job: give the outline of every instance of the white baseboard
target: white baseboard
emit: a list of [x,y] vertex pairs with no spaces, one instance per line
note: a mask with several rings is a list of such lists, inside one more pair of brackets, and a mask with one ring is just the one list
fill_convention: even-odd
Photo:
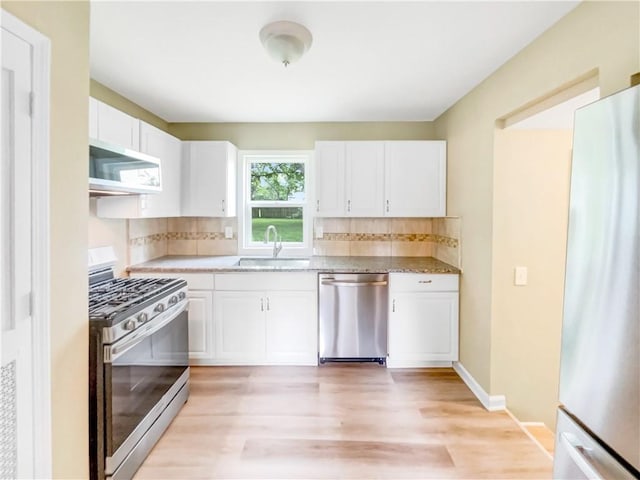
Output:
[[506,410],[506,397],[503,395],[489,395],[464,367],[460,362],[454,362],[453,367],[456,372],[461,378],[482,404],[488,411],[495,411]]

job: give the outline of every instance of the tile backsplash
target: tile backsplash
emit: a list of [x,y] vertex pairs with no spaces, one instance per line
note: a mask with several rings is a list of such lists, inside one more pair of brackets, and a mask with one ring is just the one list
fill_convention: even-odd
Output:
[[[431,256],[460,268],[460,218],[455,217],[439,218],[395,218],[391,219],[369,218],[314,218],[314,254],[332,256]],[[237,219],[231,218],[180,217],[155,219],[133,219],[128,221],[128,242],[130,263],[135,264],[166,255],[237,255]],[[232,227],[233,239],[226,239],[224,235],[225,227]],[[322,238],[316,238],[322,228]]]
[[[459,242],[460,236],[460,219],[456,217],[444,218],[409,218],[377,219],[361,218],[354,219],[342,218],[315,218],[314,223],[314,254],[332,256],[348,255],[355,256],[432,256],[455,266],[460,266]],[[322,238],[317,238],[320,228],[322,232]]]

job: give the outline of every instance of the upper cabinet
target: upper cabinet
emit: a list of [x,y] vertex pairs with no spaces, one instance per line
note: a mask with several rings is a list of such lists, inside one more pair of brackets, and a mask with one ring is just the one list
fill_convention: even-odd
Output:
[[383,212],[383,204],[384,146],[382,142],[365,141],[343,142],[330,142],[316,142],[315,158],[316,166],[316,215],[326,217],[368,217],[381,216]]
[[93,98],[90,98],[89,107],[89,136],[104,142],[117,145],[128,149],[140,151],[140,120],[133,117]]
[[102,197],[96,199],[97,216],[107,218],[118,218],[171,217],[180,216],[181,160],[181,141],[156,127],[134,118],[94,98],[89,98],[89,137],[108,143],[147,154],[160,159],[161,171],[162,192],[150,194]]
[[182,216],[219,217],[232,217],[236,215],[236,166],[237,150],[234,145],[226,141],[189,141],[183,143],[183,153],[184,157],[182,183]]
[[442,217],[446,215],[446,141],[387,141],[385,147],[385,215],[392,217]]
[[446,141],[369,141],[325,142],[316,142],[315,158],[316,166],[316,215],[322,217],[383,217],[437,217],[446,215]]

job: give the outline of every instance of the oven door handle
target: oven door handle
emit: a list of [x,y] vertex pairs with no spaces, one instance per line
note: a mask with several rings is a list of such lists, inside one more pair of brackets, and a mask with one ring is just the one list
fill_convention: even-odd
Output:
[[111,363],[135,346],[165,326],[186,309],[188,304],[188,300],[184,299],[168,310],[157,316],[144,325],[114,344],[110,345],[104,347],[104,363]]

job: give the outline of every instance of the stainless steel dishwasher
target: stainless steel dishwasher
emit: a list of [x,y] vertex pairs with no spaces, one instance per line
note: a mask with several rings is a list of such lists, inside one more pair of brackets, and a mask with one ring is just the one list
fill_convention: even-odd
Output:
[[383,365],[386,361],[387,354],[388,290],[388,274],[355,274],[339,273],[335,274],[321,273],[319,277],[319,360],[321,364],[327,361],[376,361]]

